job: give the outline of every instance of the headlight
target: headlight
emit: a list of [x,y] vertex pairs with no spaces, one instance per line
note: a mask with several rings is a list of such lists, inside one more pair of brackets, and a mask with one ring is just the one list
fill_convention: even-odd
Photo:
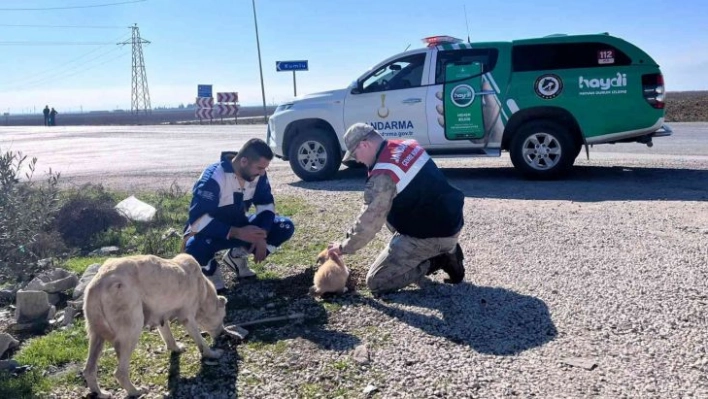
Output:
[[278,106],[275,111],[276,113],[285,111],[290,109],[295,104],[291,103],[286,103]]

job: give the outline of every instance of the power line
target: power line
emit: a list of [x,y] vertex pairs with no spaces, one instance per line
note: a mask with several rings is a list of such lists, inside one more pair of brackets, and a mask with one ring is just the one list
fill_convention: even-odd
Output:
[[67,46],[102,45],[115,44],[110,42],[53,42],[31,41],[0,41],[0,45],[5,46]]
[[65,25],[45,25],[23,24],[0,24],[0,27],[9,27],[32,28],[70,28],[93,29],[122,29],[126,26],[97,26]]
[[25,89],[42,85],[55,80],[60,80],[68,76],[72,76],[79,73],[83,70],[87,70],[96,66],[97,65],[87,66],[92,62],[103,57],[122,49],[117,47],[91,58],[79,64],[67,68],[59,69],[50,74],[42,76],[36,76],[35,78],[19,83],[14,81],[15,85],[11,86],[7,91],[14,90],[21,88]]
[[76,6],[51,7],[31,8],[0,8],[0,11],[35,11],[56,10],[77,9],[94,8],[105,7],[144,2],[148,0],[129,0],[131,1],[126,1],[110,3],[96,4],[92,5]]
[[29,89],[42,86],[50,86],[49,83],[55,83],[53,82],[63,81],[70,77],[85,73],[86,72],[97,67],[107,64],[121,58],[126,57],[129,53],[123,53],[117,56],[106,60],[100,63],[93,65],[63,76],[43,81],[39,81],[29,85],[23,87],[23,91]]
[[[40,80],[46,79],[49,76],[55,76],[66,72],[76,67],[77,66],[66,67],[79,61],[94,53],[98,52],[108,46],[108,45],[104,46],[97,47],[81,55],[59,65],[55,65],[50,68],[37,73],[30,77],[13,81],[12,87],[22,87],[27,84],[32,84]],[[85,64],[113,52],[115,49],[83,62]],[[121,35],[113,40],[109,45],[112,45],[118,41],[126,40],[126,35]]]

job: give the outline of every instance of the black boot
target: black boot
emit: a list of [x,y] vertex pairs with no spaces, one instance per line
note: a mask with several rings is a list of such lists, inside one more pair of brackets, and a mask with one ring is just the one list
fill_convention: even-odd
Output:
[[444,280],[446,283],[457,284],[463,281],[465,275],[464,260],[464,256],[461,248],[459,244],[456,244],[455,250],[453,254],[445,254],[447,261],[443,263],[442,269],[448,274],[449,278]]
[[449,254],[441,254],[429,259],[430,263],[429,269],[426,274],[427,276],[431,275],[444,268],[448,261]]

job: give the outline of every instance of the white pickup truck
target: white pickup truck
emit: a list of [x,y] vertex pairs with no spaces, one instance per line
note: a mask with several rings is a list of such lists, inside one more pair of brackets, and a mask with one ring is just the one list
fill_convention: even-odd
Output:
[[468,43],[446,36],[424,38],[427,47],[404,52],[386,59],[362,75],[347,88],[308,95],[280,105],[268,122],[267,141],[277,157],[288,160],[294,172],[305,181],[331,179],[340,167],[344,148],[343,135],[347,128],[357,122],[369,123],[386,138],[415,139],[433,156],[500,156],[502,151],[509,151],[513,164],[524,176],[532,178],[556,178],[569,170],[584,146],[620,142],[636,142],[652,146],[652,138],[670,135],[671,131],[664,123],[664,81],[658,65],[649,55],[630,43],[607,34],[569,36],[561,35],[507,42]]

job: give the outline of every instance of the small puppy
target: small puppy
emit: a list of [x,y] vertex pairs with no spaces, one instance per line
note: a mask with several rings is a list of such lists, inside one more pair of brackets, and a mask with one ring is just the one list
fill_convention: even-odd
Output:
[[348,291],[346,285],[349,275],[349,269],[345,266],[340,257],[336,255],[329,257],[327,248],[318,255],[317,262],[320,265],[314,277],[314,284],[309,291],[310,295],[317,296],[321,296],[326,293],[333,293],[342,294]]

